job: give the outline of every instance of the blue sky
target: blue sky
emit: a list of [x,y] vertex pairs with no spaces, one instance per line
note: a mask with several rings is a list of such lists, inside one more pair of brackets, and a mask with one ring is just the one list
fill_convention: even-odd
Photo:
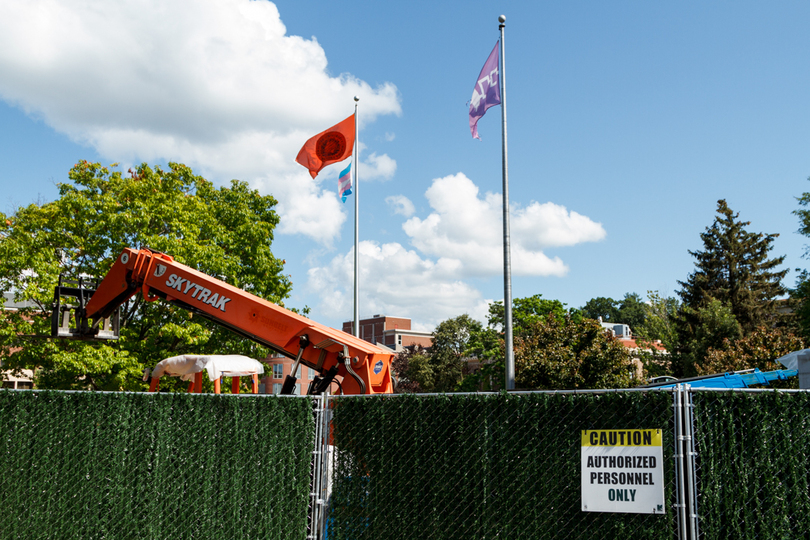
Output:
[[218,184],[237,178],[278,199],[281,221],[272,250],[287,261],[295,289],[287,305],[312,307],[311,318],[335,327],[352,318],[353,199],[341,205],[335,192],[340,164],[327,168],[314,181],[293,159],[306,139],[353,113],[353,95],[360,95],[361,317],[381,313],[412,318],[416,327],[428,330],[443,320],[466,312],[483,320],[488,302],[503,298],[500,216],[501,166],[500,108],[492,108],[479,123],[480,141],[470,139],[466,105],[480,69],[498,38],[498,14],[506,14],[506,70],[514,297],[540,294],[578,308],[591,298],[652,290],[673,296],[694,265],[688,250],[701,249],[699,234],[713,221],[717,200],[724,197],[754,231],[780,234],[772,255],[786,255],[785,268],[803,267],[804,238],[797,234],[796,197],[809,190],[810,162],[810,61],[805,28],[810,5],[802,2],[676,2],[420,2],[184,0],[168,3],[153,0],[101,1],[34,0],[0,6],[0,210],[52,199],[71,166],[79,159],[121,164],[183,162]]

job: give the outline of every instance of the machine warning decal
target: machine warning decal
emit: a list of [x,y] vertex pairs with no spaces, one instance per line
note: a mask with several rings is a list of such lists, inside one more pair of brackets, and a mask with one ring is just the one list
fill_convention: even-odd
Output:
[[378,360],[375,364],[373,370],[374,374],[380,374],[383,369],[383,365],[384,365],[382,360]]
[[158,264],[157,263],[155,273],[155,277],[160,277],[165,274],[165,273],[167,269],[166,265]]

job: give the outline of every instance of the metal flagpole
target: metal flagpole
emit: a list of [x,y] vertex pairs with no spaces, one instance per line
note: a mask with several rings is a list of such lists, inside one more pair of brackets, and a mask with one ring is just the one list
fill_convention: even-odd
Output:
[[501,86],[502,134],[503,191],[504,279],[504,319],[505,341],[505,382],[507,390],[515,390],[515,370],[513,344],[512,306],[511,274],[510,239],[509,212],[508,180],[507,137],[506,92],[504,31],[505,25],[505,16],[500,14],[499,19],[500,41],[500,67],[499,78]]
[[359,182],[358,156],[359,150],[359,143],[358,120],[357,118],[359,97],[355,96],[355,129],[354,170],[354,186],[355,214],[354,253],[354,300],[353,323],[354,336],[360,338],[358,303],[359,305],[359,201],[359,190],[358,186]]

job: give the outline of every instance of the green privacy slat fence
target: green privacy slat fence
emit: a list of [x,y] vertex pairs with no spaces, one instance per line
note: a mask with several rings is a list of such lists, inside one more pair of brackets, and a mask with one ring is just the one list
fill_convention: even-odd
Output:
[[[676,537],[673,394],[669,392],[624,392],[620,393],[406,396],[363,398],[340,397],[332,400],[335,459],[329,521],[329,539],[491,539],[584,539],[601,538],[672,539]],[[582,512],[580,490],[581,429],[661,428],[664,436],[665,514],[617,514]]]
[[0,539],[68,538],[97,539],[236,539],[240,538],[299,539],[305,537],[314,426],[311,401],[304,399],[175,394],[75,393],[39,391],[0,391]]
[[701,538],[707,540],[731,539],[738,540],[754,539],[767,540],[806,538],[810,535],[810,394],[803,392],[693,392],[697,462],[698,509]]

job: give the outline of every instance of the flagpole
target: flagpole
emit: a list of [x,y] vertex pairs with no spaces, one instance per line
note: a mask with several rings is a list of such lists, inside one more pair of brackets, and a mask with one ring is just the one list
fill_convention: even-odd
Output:
[[354,182],[355,220],[354,249],[354,300],[353,323],[354,337],[360,337],[358,304],[359,306],[359,201],[359,170],[358,165],[359,141],[358,120],[357,118],[359,97],[354,96],[355,106],[355,132],[354,167],[355,171]]
[[504,269],[504,319],[505,341],[505,384],[507,390],[515,390],[515,370],[513,344],[512,304],[511,274],[510,237],[509,212],[508,180],[507,137],[505,50],[504,38],[505,16],[500,14],[499,19],[500,41],[500,69],[499,78],[501,86],[502,134],[503,206],[503,229]]

